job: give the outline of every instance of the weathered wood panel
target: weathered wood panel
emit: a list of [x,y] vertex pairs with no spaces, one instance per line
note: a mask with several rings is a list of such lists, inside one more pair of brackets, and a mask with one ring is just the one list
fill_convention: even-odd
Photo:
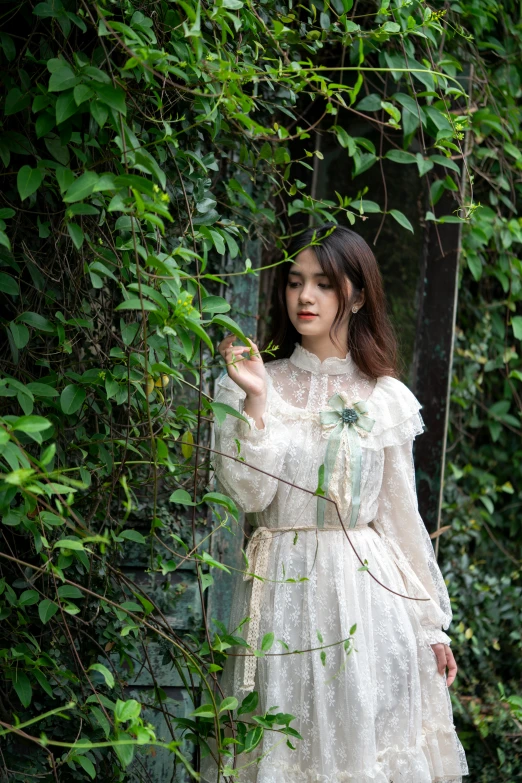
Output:
[[[255,341],[257,332],[259,285],[259,277],[252,275],[232,277],[232,285],[223,293],[232,306],[232,316],[239,323],[245,334]],[[240,515],[239,524],[231,533],[222,529],[212,536],[211,554],[218,561],[236,568],[242,568],[243,562],[241,551],[244,540],[243,530],[245,524],[244,515]],[[229,618],[235,571],[231,574],[213,569],[214,585],[209,589],[207,612],[209,618],[216,618],[227,626]],[[261,267],[261,249],[260,242],[247,242],[246,256],[251,259],[253,268]],[[230,269],[235,267],[231,262]]]

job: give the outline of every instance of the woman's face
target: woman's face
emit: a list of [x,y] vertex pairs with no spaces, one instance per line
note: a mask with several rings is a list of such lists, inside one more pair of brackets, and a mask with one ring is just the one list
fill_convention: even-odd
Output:
[[[309,248],[298,254],[290,270],[286,290],[286,302],[288,314],[292,324],[301,335],[313,338],[323,338],[329,335],[339,307],[339,298],[321,267],[313,250]],[[349,312],[345,314],[339,326],[341,335],[343,328],[348,324]],[[353,287],[346,277],[347,295],[351,296]]]

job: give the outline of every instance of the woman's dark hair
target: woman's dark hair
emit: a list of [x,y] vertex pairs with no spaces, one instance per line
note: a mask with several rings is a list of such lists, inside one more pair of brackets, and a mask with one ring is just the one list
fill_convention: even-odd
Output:
[[[383,375],[397,376],[397,342],[393,327],[388,317],[381,273],[372,250],[361,236],[348,228],[330,223],[314,228],[308,229],[293,240],[288,249],[290,260],[278,266],[276,285],[277,300],[272,315],[272,333],[269,338],[278,348],[273,358],[287,358],[292,354],[296,342],[300,342],[301,337],[289,319],[286,304],[286,290],[289,271],[299,252],[309,247],[314,252],[321,267],[339,297],[339,307],[332,328],[331,336],[335,341],[337,332],[345,314],[351,310],[352,304],[364,288],[365,302],[356,314],[350,313],[348,332],[348,343],[346,347],[361,372],[374,379]],[[347,277],[353,285],[352,299],[348,299],[345,282]]]

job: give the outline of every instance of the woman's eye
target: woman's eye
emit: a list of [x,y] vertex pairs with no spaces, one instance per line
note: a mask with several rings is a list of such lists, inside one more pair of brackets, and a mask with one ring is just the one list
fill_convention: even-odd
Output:
[[289,280],[288,285],[289,288],[294,288],[294,289],[298,287],[299,285],[299,283],[297,282],[290,282]]
[[318,283],[319,287],[328,290],[326,289],[330,289],[333,287],[329,284],[323,283]]

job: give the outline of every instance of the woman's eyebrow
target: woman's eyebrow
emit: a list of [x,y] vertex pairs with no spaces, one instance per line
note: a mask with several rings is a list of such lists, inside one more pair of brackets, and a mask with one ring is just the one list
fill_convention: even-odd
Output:
[[[302,278],[303,276],[301,272],[289,270],[289,275],[292,275],[297,276]],[[313,277],[317,278],[318,277],[328,277],[325,272],[321,272],[319,273],[314,273]]]

